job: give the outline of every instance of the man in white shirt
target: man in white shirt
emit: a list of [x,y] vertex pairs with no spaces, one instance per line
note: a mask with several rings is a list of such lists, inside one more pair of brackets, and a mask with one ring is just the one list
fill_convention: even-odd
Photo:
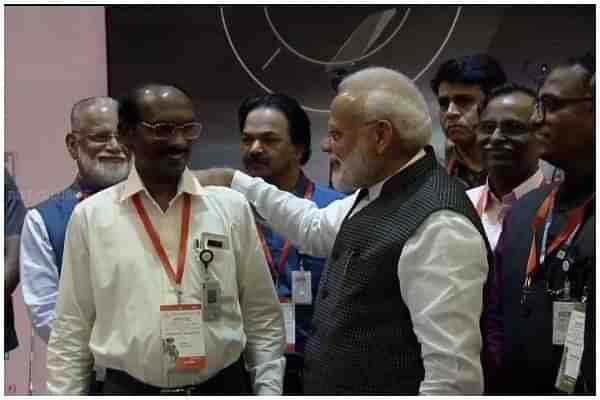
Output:
[[[152,84],[136,88],[119,102],[119,132],[134,157],[134,165],[127,180],[89,198],[75,208],[68,227],[56,315],[48,347],[48,389],[51,394],[80,394],[85,391],[93,360],[107,368],[103,394],[237,394],[241,393],[280,394],[285,362],[283,356],[285,341],[282,315],[258,237],[250,207],[241,195],[227,189],[202,187],[187,168],[192,143],[200,134],[201,126],[196,120],[193,103],[181,90],[171,86]],[[249,384],[245,368],[249,371],[252,389]]]
[[483,287],[488,269],[488,250],[482,226],[462,187],[437,164],[432,148],[426,145],[431,137],[431,120],[425,100],[412,81],[396,71],[375,67],[356,72],[343,80],[331,107],[329,140],[335,188],[362,188],[344,199],[335,201],[324,209],[240,172],[221,170],[206,171],[203,181],[228,185],[243,193],[271,226],[310,255],[329,257],[316,301],[314,335],[307,342],[304,376],[304,393],[482,394],[483,382],[480,355],[482,345],[479,321],[482,308]]
[[545,180],[539,165],[537,146],[529,125],[529,119],[533,111],[533,103],[536,96],[536,92],[526,87],[510,83],[494,88],[483,103],[480,114],[480,122],[476,130],[477,136],[477,143],[481,149],[483,167],[489,172],[486,184],[470,189],[467,193],[481,218],[490,246],[494,249],[500,235],[504,216],[509,207],[517,200],[530,191],[539,187]]
[[[33,326],[38,335],[47,343],[50,335],[51,325],[55,317],[55,310],[62,264],[64,241],[68,221],[75,206],[87,197],[126,178],[129,172],[129,157],[126,150],[118,140],[118,105],[115,99],[107,97],[91,97],[79,101],[73,106],[70,119],[71,131],[66,134],[65,141],[68,152],[77,165],[77,175],[73,183],[66,189],[51,196],[28,211],[25,218],[20,246],[20,271],[23,296]],[[100,382],[103,376],[102,370],[98,370],[99,381],[92,379],[90,394],[100,393]]]

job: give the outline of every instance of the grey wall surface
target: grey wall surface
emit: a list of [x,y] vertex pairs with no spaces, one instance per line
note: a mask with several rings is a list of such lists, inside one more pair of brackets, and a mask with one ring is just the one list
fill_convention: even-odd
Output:
[[572,55],[595,49],[595,6],[383,6],[186,6],[106,7],[109,93],[114,96],[139,83],[153,81],[178,84],[192,96],[206,132],[194,147],[192,168],[227,165],[240,168],[239,137],[236,109],[244,97],[273,91],[282,92],[297,98],[311,111],[313,156],[306,167],[307,174],[321,183],[327,183],[327,157],[319,150],[319,142],[327,130],[327,109],[333,95],[326,63],[355,60],[354,66],[383,65],[397,69],[414,79],[428,99],[435,122],[432,144],[441,155],[444,139],[437,121],[438,108],[428,84],[439,66],[446,59],[477,52],[487,52],[502,62],[510,79],[533,86],[542,64],[552,65]]

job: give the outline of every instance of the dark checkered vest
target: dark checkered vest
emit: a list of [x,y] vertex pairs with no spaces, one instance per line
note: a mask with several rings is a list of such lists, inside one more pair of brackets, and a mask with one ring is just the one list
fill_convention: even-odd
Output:
[[345,393],[418,394],[419,385],[424,376],[421,347],[414,333],[409,311],[401,296],[397,272],[397,263],[405,243],[428,216],[439,210],[451,210],[466,216],[485,237],[480,221],[462,186],[445,172],[437,163],[432,148],[426,147],[427,155],[387,181],[378,199],[368,205],[342,224],[322,278],[316,302],[315,316],[313,320],[315,332],[306,345],[304,379],[304,389],[306,394],[326,394]]

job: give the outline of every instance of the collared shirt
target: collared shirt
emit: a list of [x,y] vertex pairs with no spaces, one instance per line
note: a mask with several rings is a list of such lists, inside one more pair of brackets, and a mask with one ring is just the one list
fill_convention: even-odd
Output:
[[499,237],[502,229],[502,223],[508,209],[516,201],[532,190],[538,188],[544,181],[544,175],[539,167],[535,174],[527,179],[509,193],[503,196],[501,200],[496,197],[489,187],[489,179],[484,185],[468,190],[467,194],[479,213],[489,242],[492,249],[495,249]]
[[[422,347],[425,377],[420,386],[420,394],[482,394],[483,380],[480,360],[481,342],[479,323],[482,307],[482,293],[488,270],[487,255],[484,239],[471,222],[464,216],[450,210],[443,210],[431,214],[405,244],[398,261],[398,276],[402,296],[410,311],[415,333]],[[266,183],[261,178],[252,178],[240,172],[235,172],[231,187],[241,192],[274,229],[292,241],[305,253],[323,257],[329,256],[341,224],[356,200],[359,191],[343,199],[335,201],[325,208],[319,209],[312,202],[299,198]],[[369,188],[369,198],[361,200],[354,209],[354,213],[378,198],[384,181]],[[421,151],[408,164],[412,163],[425,155]]]
[[[226,188],[202,187],[187,168],[183,173],[175,196],[164,213],[144,186],[136,171],[133,167],[128,179],[87,199],[75,208],[68,226],[58,302],[48,348],[48,389],[51,394],[78,394],[85,393],[93,359],[102,366],[123,371],[148,384],[160,387],[175,387],[201,383],[238,360],[242,352],[250,373],[255,394],[281,394],[284,365],[285,337],[282,314],[257,234],[250,206],[240,195]],[[204,269],[194,257],[193,243],[205,233],[216,235],[223,240],[223,249],[213,249],[214,258],[208,269],[210,277],[218,281],[224,298],[222,316],[218,321],[206,322],[204,339],[208,366],[198,372],[168,371],[160,333],[160,304],[177,304],[177,297],[172,284],[133,205],[132,196],[138,193],[172,264],[177,260],[184,192],[191,195],[191,217],[187,259],[181,286],[183,293],[182,303],[201,303]]]
[[47,343],[50,335],[50,323],[55,319],[55,308],[59,285],[59,276],[54,253],[45,224],[39,212],[35,209],[31,209],[26,214],[21,238],[20,251],[20,274],[23,297],[33,326],[39,336]]
[[[21,237],[19,262],[20,266],[20,279],[23,298],[33,326],[37,334],[47,343],[50,335],[50,325],[55,317],[56,298],[58,294],[59,284],[59,261],[51,241],[47,226],[40,212],[35,208],[31,208],[25,216]],[[70,193],[74,194],[75,198],[80,199],[86,197],[77,179],[70,187],[54,196],[66,196]],[[66,229],[67,221],[61,221]]]
[[449,175],[456,178],[464,185],[466,190],[484,184],[487,178],[487,172],[484,168],[479,172],[472,169],[463,161],[455,146],[454,146],[449,149],[447,153],[446,168]]
[[[319,282],[326,260],[301,253],[296,247],[291,247],[282,274],[274,274],[276,288],[279,298],[292,298],[292,272],[300,270],[301,263],[303,269],[311,273],[311,279],[312,299],[316,298]],[[295,309],[295,343],[294,352],[303,354],[307,337],[312,334],[312,323],[314,304],[296,304]],[[321,186],[309,180],[301,170],[299,178],[291,193],[302,198],[307,194],[307,189],[310,184],[314,184],[314,190],[310,198],[320,208],[324,207],[333,201],[344,197],[345,195]],[[275,263],[275,268],[279,268],[284,247],[287,239],[269,228],[268,224],[260,222],[260,227]]]

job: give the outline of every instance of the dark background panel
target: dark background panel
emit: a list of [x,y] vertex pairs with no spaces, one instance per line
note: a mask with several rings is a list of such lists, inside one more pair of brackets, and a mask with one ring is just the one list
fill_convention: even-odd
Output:
[[[327,108],[333,96],[329,74],[324,63],[330,62],[352,33],[360,28],[368,16],[386,11],[394,14],[387,24],[380,22],[380,36],[372,29],[354,38],[349,47],[365,50],[357,53],[356,58],[368,53],[391,38],[386,45],[365,59],[355,62],[354,66],[381,65],[395,68],[414,78],[430,103],[435,122],[433,144],[440,153],[444,142],[437,120],[437,106],[428,84],[442,62],[449,58],[477,52],[487,52],[501,61],[511,79],[534,87],[542,64],[553,65],[571,55],[595,49],[595,6],[315,6],[274,6],[266,8],[260,6],[112,6],[106,10],[109,92],[113,97],[140,83],[154,81],[176,84],[185,89],[193,99],[206,132],[194,147],[192,162],[194,168],[225,165],[241,168],[237,108],[245,97],[272,91],[280,91],[295,97],[308,107],[313,129],[313,155],[306,167],[308,175],[321,182],[327,182],[327,157],[317,147],[327,128]],[[288,50],[282,40],[300,55]],[[267,14],[274,26],[268,25]],[[303,56],[317,61],[306,61]],[[368,48],[370,38],[374,43]]]

